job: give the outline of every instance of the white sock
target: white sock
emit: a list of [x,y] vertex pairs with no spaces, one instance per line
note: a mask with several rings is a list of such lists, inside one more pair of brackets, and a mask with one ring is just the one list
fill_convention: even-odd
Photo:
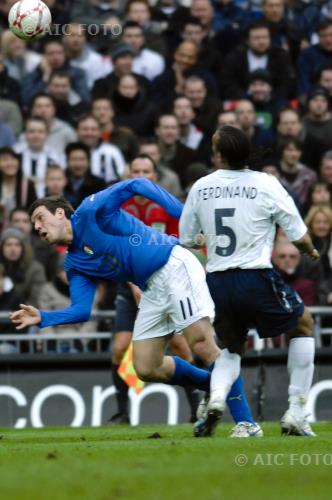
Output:
[[233,384],[238,377],[240,373],[241,359],[240,355],[235,353],[230,353],[228,349],[222,349],[220,353],[215,362],[214,368],[211,374],[211,380],[210,384],[211,394],[211,399],[213,399],[213,393],[218,394],[218,399],[222,398],[226,401],[229,392]]
[[300,413],[304,414],[308,395],[312,383],[314,368],[314,357],[315,351],[314,338],[310,337],[300,337],[291,339],[288,354],[288,370],[290,377],[290,381],[288,393],[289,397],[290,409],[298,414]]

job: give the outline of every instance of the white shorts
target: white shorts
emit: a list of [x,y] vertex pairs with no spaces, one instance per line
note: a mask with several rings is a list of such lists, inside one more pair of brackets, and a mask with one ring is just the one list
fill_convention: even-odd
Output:
[[147,288],[142,294],[137,317],[135,322],[133,336],[134,341],[160,337],[179,332],[195,322],[205,317],[214,318],[214,305],[206,283],[205,272],[199,261],[190,251],[178,245],[173,248],[168,261],[163,267],[152,275],[148,282]]

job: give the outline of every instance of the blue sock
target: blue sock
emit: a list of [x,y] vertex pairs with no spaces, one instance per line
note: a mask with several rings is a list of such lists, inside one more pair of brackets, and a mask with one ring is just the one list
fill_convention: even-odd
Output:
[[245,395],[242,376],[240,375],[235,381],[227,398],[227,404],[230,412],[235,422],[236,423],[244,421],[254,423],[253,417]]
[[186,386],[191,385],[201,390],[209,391],[210,383],[210,374],[208,371],[196,367],[190,363],[176,356],[172,356],[175,362],[175,371],[172,377],[168,384],[175,385]]

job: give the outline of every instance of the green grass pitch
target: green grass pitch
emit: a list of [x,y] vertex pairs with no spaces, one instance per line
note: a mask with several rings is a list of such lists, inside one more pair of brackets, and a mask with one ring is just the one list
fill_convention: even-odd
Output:
[[122,499],[145,500],[190,500],[251,499],[255,500],[316,499],[332,499],[332,423],[321,423],[313,426],[318,434],[318,438],[290,437],[280,436],[278,423],[263,423],[265,437],[261,439],[231,439],[227,437],[231,426],[223,423],[213,438],[193,438],[190,425],[167,426],[162,425],[131,427],[123,426],[96,428],[57,428],[14,430],[0,429],[0,500],[7,500],[103,500]]

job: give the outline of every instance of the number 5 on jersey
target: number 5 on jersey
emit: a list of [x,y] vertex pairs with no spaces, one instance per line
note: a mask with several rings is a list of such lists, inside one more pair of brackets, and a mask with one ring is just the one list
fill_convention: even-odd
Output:
[[216,247],[216,252],[219,256],[223,257],[227,257],[233,254],[235,250],[236,246],[236,236],[233,230],[228,226],[224,223],[223,218],[229,218],[233,217],[235,212],[235,208],[226,208],[224,209],[215,209],[215,219],[216,235],[219,236],[223,235],[229,237],[229,244],[223,247],[219,246]]

